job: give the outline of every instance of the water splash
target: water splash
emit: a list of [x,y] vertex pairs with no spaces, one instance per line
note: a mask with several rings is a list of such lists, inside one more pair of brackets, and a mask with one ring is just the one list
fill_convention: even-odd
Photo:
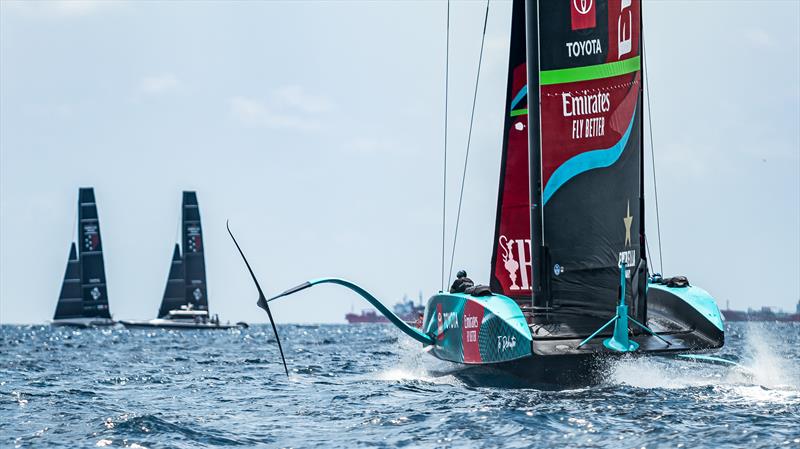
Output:
[[752,373],[753,383],[769,388],[775,388],[795,390],[800,390],[800,369],[787,353],[786,345],[791,344],[784,335],[778,335],[774,332],[767,329],[759,323],[750,327],[745,337],[745,354],[742,364]]
[[626,357],[611,363],[606,371],[607,383],[647,389],[661,388],[666,389],[678,389],[707,386],[720,384],[728,368],[715,366],[711,367],[701,366],[696,363],[658,357]]
[[648,389],[686,389],[704,387],[713,387],[717,392],[729,392],[728,400],[744,400],[750,402],[767,402],[800,403],[800,371],[790,355],[792,342],[787,341],[784,333],[767,329],[752,322],[744,334],[741,368],[702,364],[669,358],[653,357],[626,357],[611,363],[607,370],[606,383]]

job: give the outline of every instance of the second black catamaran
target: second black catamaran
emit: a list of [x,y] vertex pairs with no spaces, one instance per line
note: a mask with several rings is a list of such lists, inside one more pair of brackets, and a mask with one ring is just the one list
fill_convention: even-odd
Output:
[[724,322],[714,299],[707,292],[680,279],[667,283],[650,271],[646,249],[644,179],[641,2],[637,0],[536,1],[514,0],[505,110],[505,124],[489,289],[453,293],[441,292],[428,300],[421,329],[407,325],[372,295],[351,282],[335,278],[314,279],[266,300],[254,277],[260,296],[258,304],[271,315],[268,302],[318,284],[333,283],[348,287],[366,299],[400,329],[428,349],[434,357],[459,364],[461,371],[483,385],[511,382],[558,383],[586,379],[600,361],[626,354],[676,355],[693,353],[693,360],[726,361],[695,353],[721,348],[724,342]]
[[229,324],[220,322],[219,317],[210,315],[209,309],[204,252],[204,243],[198,202],[196,192],[184,190],[182,200],[181,239],[183,247],[176,243],[174,248],[167,282],[157,318],[152,320],[144,321],[119,320],[126,327],[170,328],[175,329],[226,329],[246,325],[245,323]]
[[103,249],[99,221],[93,188],[79,188],[78,211],[78,244],[71,242],[70,252],[54,317],[50,324],[58,326],[73,326],[80,327],[107,326],[115,324],[110,315],[103,255]]

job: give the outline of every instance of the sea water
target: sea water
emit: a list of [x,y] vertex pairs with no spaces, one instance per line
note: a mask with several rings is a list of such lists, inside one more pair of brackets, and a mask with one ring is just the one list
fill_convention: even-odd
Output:
[[800,324],[729,323],[722,355],[740,358],[745,370],[658,358],[623,359],[609,366],[598,386],[560,390],[476,388],[441,372],[446,367],[390,325],[279,325],[291,375],[286,378],[270,326],[224,331],[127,330],[123,328],[78,330],[40,326],[0,326],[0,447],[78,447],[185,448],[230,446],[253,447],[543,447],[632,448],[681,447],[750,448],[800,447]]

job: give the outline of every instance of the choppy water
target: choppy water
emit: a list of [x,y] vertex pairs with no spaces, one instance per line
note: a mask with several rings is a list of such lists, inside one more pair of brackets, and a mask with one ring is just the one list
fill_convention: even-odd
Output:
[[269,327],[259,326],[246,330],[218,331],[74,330],[41,326],[0,326],[0,447],[209,447],[214,446],[315,447],[606,447],[611,448],[696,447],[800,447],[800,324],[733,324],[729,326],[724,354],[739,356],[753,372],[750,376],[725,368],[661,359],[622,360],[610,368],[602,385],[563,391],[516,390],[469,387],[452,376],[434,377],[442,365],[389,325],[362,325],[284,326],[280,328],[292,372],[291,380],[285,377]]

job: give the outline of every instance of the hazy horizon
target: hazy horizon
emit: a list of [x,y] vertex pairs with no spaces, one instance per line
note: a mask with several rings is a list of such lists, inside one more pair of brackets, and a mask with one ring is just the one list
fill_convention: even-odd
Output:
[[[224,227],[229,222],[268,295],[317,277],[334,276],[354,280],[391,306],[406,294],[416,301],[420,290],[425,299],[440,288],[445,26],[446,2],[176,2],[0,1],[0,323],[42,323],[52,318],[75,228],[78,187],[94,186],[98,203],[111,311],[115,319],[156,318],[179,225],[181,190],[197,190],[203,222],[210,309],[224,321],[266,322],[267,316],[254,305],[258,295]],[[684,275],[733,309],[768,306],[794,312],[800,291],[800,2],[645,2],[643,8],[665,275]],[[454,271],[463,267],[476,282],[488,283],[499,171],[511,1],[492,0]],[[485,3],[452,2],[451,15],[450,116],[448,159],[448,261],[450,252]],[[273,313],[278,323],[344,322],[344,313],[369,307],[359,296],[335,286],[319,286],[274,303]],[[653,263],[659,270],[649,152],[647,156],[647,223]]]

